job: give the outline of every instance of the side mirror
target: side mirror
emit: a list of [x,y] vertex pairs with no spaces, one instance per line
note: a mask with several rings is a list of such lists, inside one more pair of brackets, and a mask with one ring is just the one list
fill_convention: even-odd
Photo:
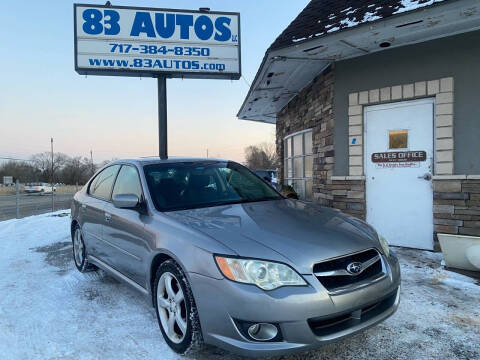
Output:
[[128,209],[133,209],[137,208],[140,202],[140,200],[137,195],[133,194],[118,194],[120,195],[115,195],[112,200],[115,207],[119,208]]

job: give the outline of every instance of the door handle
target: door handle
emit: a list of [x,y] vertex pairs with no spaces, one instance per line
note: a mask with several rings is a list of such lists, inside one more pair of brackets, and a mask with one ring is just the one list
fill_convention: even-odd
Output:
[[105,220],[106,222],[110,222],[111,218],[111,214],[107,213],[105,213]]
[[418,176],[419,179],[424,179],[422,180],[430,181],[432,179],[432,175],[430,173],[426,173],[422,176]]

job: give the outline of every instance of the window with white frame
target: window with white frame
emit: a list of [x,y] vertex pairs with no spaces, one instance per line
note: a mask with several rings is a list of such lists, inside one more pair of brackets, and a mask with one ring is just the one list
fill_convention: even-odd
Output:
[[286,185],[291,185],[299,196],[302,199],[310,201],[313,200],[312,182],[313,174],[313,161],[312,130],[310,129],[304,131],[292,134],[284,138],[284,177]]

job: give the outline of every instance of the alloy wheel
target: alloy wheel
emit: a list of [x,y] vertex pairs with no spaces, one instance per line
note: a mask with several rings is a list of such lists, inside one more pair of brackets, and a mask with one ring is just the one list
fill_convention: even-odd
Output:
[[177,278],[171,272],[164,272],[159,280],[157,288],[157,306],[161,324],[165,333],[171,341],[177,344],[181,343],[185,337],[187,329],[187,312],[183,290]]
[[75,233],[73,244],[74,258],[76,263],[78,267],[81,267],[83,262],[84,251],[84,247],[80,232],[77,228],[77,230]]

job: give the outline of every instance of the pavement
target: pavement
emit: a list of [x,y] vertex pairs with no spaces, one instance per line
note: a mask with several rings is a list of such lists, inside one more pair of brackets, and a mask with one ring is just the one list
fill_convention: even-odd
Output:
[[[61,218],[60,213],[48,214],[0,222],[0,359],[5,360],[57,359],[94,360],[160,359],[165,360],[236,360],[241,358],[212,346],[195,355],[179,356],[170,350],[161,336],[154,310],[143,296],[128,286],[115,280],[102,271],[84,274],[79,273],[73,264],[68,211]],[[356,360],[385,359],[480,359],[480,281],[447,270],[441,265],[442,254],[423,251],[393,248],[399,257],[402,271],[402,289],[399,309],[393,316],[375,327],[343,340],[310,352],[279,358],[283,360],[326,359],[352,359]]]
[[[20,218],[50,212],[52,211],[52,205],[51,194],[39,195],[41,194],[19,194],[19,212]],[[16,195],[0,195],[0,221],[16,218]],[[66,209],[70,209],[74,194],[55,194],[54,201],[55,210]]]

